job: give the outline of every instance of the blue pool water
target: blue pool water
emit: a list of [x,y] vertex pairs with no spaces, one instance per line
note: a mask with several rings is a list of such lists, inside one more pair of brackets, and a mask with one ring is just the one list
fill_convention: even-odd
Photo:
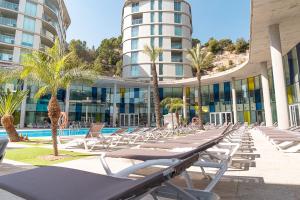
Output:
[[[50,137],[51,135],[51,131],[50,129],[47,129],[43,130],[17,130],[19,134],[21,134],[24,136],[28,136],[29,138],[34,137]],[[87,134],[89,129],[87,128],[81,128],[83,129],[79,129],[73,130],[67,129],[63,130],[63,134],[61,135],[68,136],[78,136],[85,135]],[[102,134],[106,135],[110,135],[114,133],[119,129],[117,128],[103,128],[101,131]],[[6,132],[3,130],[4,131],[0,131],[0,137],[3,136],[7,136]],[[133,129],[129,128],[128,130],[129,132]]]

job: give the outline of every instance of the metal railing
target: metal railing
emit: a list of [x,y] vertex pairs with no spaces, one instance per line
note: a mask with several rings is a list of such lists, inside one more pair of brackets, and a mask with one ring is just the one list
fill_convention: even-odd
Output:
[[6,8],[12,10],[18,11],[19,7],[19,5],[15,3],[9,2],[4,0],[0,0],[0,7]]
[[0,60],[3,61],[9,61],[9,62],[13,61],[13,55],[12,54],[0,52]]
[[16,27],[16,23],[17,23],[16,19],[8,18],[0,16],[0,24],[13,27]]
[[14,44],[14,39],[16,39],[12,36],[1,34],[0,35],[0,42],[11,44]]

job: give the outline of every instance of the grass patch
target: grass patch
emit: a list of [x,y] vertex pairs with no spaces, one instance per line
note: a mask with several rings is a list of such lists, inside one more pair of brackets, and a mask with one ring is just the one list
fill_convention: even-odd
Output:
[[31,148],[12,149],[8,149],[6,152],[5,158],[12,160],[26,163],[38,166],[47,166],[56,164],[64,162],[78,159],[83,158],[89,156],[91,156],[91,154],[86,154],[68,151],[59,151],[59,154],[63,156],[56,160],[51,159],[47,159],[47,157],[51,156],[53,154],[53,150],[51,149],[36,147],[29,147]]

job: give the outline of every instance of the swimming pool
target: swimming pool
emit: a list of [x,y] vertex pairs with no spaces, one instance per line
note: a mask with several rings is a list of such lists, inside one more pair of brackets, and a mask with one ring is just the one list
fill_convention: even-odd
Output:
[[[23,135],[24,136],[28,136],[29,138],[40,137],[50,137],[51,135],[51,130],[49,129],[46,129],[42,130],[17,130],[18,133]],[[85,135],[87,134],[89,129],[87,128],[82,128],[80,129],[64,129],[62,135],[65,136],[78,136]],[[106,135],[110,135],[116,132],[119,128],[103,128],[101,131],[102,134]],[[7,136],[6,132],[4,130],[0,130],[0,137],[3,136]],[[133,129],[129,128],[128,131],[130,131]]]

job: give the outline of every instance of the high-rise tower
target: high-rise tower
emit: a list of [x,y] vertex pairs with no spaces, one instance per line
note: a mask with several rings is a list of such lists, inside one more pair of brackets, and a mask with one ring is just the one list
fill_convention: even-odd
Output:
[[187,78],[192,77],[192,72],[190,64],[187,58],[187,51],[192,45],[192,22],[191,7],[189,3],[184,0],[126,0],[124,5],[122,21],[123,45],[123,78],[127,78],[144,80],[149,80],[151,77],[151,72],[150,68],[151,64],[150,60],[147,55],[143,54],[144,45],[159,47],[163,50],[156,62],[157,66],[157,71],[160,81]]

